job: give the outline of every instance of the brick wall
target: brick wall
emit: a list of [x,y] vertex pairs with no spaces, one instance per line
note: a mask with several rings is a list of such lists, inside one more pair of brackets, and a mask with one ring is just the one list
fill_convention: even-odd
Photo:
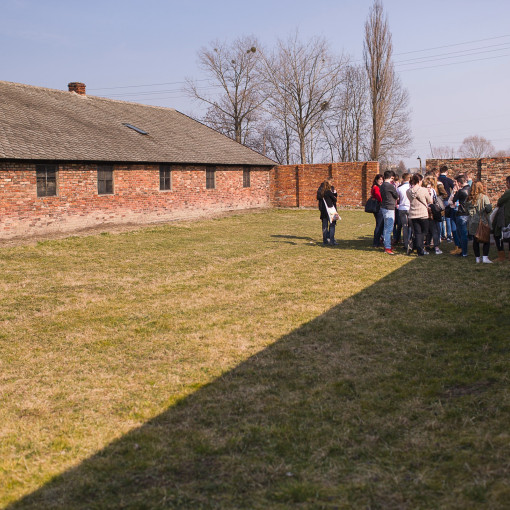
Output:
[[435,168],[439,168],[443,165],[447,165],[449,169],[448,175],[453,178],[461,173],[471,172],[473,180],[479,180],[484,183],[487,194],[494,205],[506,189],[505,180],[510,173],[510,158],[490,158],[478,159],[465,158],[461,159],[426,159],[426,171]]
[[313,164],[301,165],[285,165],[274,167],[271,173],[271,195],[273,204],[278,207],[317,207],[316,192],[321,182],[327,179],[331,181],[338,192],[338,202],[340,207],[361,207],[367,201],[374,176],[379,172],[379,162],[350,162],[346,163]]
[[114,224],[131,223],[146,223],[203,216],[210,212],[252,208],[271,207],[269,175],[269,167],[251,167],[251,186],[243,189],[243,167],[216,167],[216,189],[206,189],[205,166],[172,165],[172,191],[159,191],[159,165],[123,164],[114,166],[114,195],[97,195],[97,166],[93,164],[63,163],[58,166],[57,196],[37,198],[35,163],[0,162],[0,239],[56,232],[69,232],[106,223]]

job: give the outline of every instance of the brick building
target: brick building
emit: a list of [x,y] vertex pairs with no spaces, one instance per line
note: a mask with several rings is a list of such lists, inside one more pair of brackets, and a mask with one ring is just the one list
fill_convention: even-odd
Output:
[[6,82],[0,83],[0,239],[64,231],[68,232],[104,223],[146,223],[205,215],[210,212],[271,206],[270,175],[274,162],[175,110],[113,100],[85,95],[85,84],[69,83],[69,92]]

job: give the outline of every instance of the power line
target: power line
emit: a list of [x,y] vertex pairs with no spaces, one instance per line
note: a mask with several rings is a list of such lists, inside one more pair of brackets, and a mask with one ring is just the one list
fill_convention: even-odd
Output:
[[[450,58],[455,58],[473,55],[478,54],[498,51],[502,51],[510,49],[509,43],[504,43],[506,44],[493,45],[477,48],[473,48],[466,50],[460,50],[462,51],[444,53],[436,55],[432,55],[399,61],[394,62],[394,64],[399,65],[408,65],[425,62],[438,60],[442,60]],[[488,50],[477,52],[475,50],[487,48],[493,48],[497,46],[501,47],[497,49]],[[449,57],[444,55],[455,55]],[[474,53],[466,53],[468,52],[476,52]],[[463,53],[463,55],[459,55],[459,53]],[[425,59],[433,59],[431,60],[423,60]],[[406,64],[407,61],[410,64]],[[436,58],[437,57],[443,57],[441,58]]]
[[393,55],[403,55],[408,54],[428,51],[450,47],[458,46],[462,45],[475,43],[499,39],[506,38],[510,37],[510,34],[508,35],[499,36],[495,37],[469,41],[461,43],[458,43],[430,48],[426,49],[409,51],[407,52],[396,53]]
[[418,68],[408,69],[399,69],[399,72],[417,71],[418,70],[431,69],[435,68],[461,64],[488,60],[510,56],[510,54],[506,54],[504,55],[496,56],[483,58],[479,59],[475,59],[458,62],[454,62],[446,64],[441,64],[434,66],[430,66]]

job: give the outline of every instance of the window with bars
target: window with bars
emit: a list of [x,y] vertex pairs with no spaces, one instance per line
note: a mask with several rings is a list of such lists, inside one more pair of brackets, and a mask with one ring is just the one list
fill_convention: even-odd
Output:
[[57,165],[36,165],[36,171],[37,193],[37,197],[56,196],[57,194],[57,188],[56,184],[57,178]]
[[161,164],[160,167],[160,190],[171,190],[172,188],[172,183],[171,166],[167,164]]
[[207,167],[206,170],[206,189],[215,189],[215,171],[216,171],[214,167]]
[[250,173],[250,169],[245,168],[244,170],[243,168],[243,187],[249,187],[251,186]]
[[98,167],[97,173],[98,189],[98,194],[113,194],[113,165],[102,165]]

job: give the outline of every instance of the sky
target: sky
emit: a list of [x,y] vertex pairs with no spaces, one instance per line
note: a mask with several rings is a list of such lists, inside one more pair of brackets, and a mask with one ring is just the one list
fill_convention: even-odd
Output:
[[[278,38],[285,39],[297,30],[303,41],[319,35],[327,40],[333,53],[346,55],[354,62],[362,62],[364,24],[373,0],[260,0],[249,3],[229,0],[101,0],[0,0],[1,80],[65,90],[68,82],[77,81],[87,84],[87,94],[174,108],[186,114],[199,115],[202,107],[189,99],[182,89],[186,78],[200,80],[205,78],[198,66],[197,51],[202,47],[210,47],[213,40],[230,41],[240,36],[255,35],[264,47],[273,48]],[[510,150],[510,0],[382,0],[393,38],[395,68],[410,96],[411,122],[413,141],[409,155],[402,158],[408,167],[415,167],[432,156],[430,147],[447,146],[458,148],[466,136],[479,135],[489,139],[498,150]]]

